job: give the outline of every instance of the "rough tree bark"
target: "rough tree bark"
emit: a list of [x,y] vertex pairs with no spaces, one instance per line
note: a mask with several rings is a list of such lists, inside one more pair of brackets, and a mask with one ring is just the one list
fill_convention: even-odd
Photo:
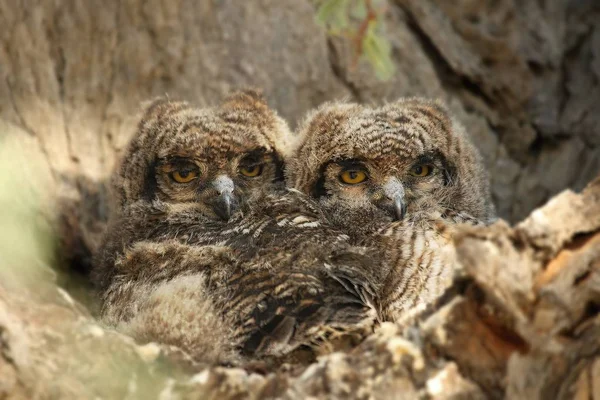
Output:
[[[593,0],[489,1],[389,0],[385,20],[397,72],[390,82],[378,81],[367,64],[352,65],[353,50],[345,40],[329,38],[315,22],[310,0],[227,0],[71,1],[0,0],[0,146],[8,136],[33,158],[43,159],[45,206],[50,226],[63,241],[61,255],[84,271],[106,217],[105,180],[131,134],[140,102],[164,93],[208,106],[234,87],[248,85],[263,87],[270,104],[293,124],[306,111],[324,101],[346,96],[357,101],[379,103],[407,94],[443,98],[468,129],[485,158],[492,175],[493,194],[501,216],[511,222],[519,221],[565,187],[581,190],[600,170],[600,4]],[[439,309],[422,318],[417,344],[402,338],[393,326],[386,325],[351,354],[331,354],[295,377],[285,370],[265,376],[234,369],[212,369],[189,379],[186,371],[166,372],[162,358],[169,350],[154,346],[138,347],[126,338],[98,327],[88,313],[50,281],[42,290],[25,282],[10,286],[0,281],[0,397],[31,398],[41,394],[77,398],[131,394],[134,398],[160,389],[177,396],[218,395],[219,390],[249,398],[275,394],[292,398],[313,394],[384,396],[399,391],[407,396],[455,397],[600,398],[600,363],[598,359],[600,328],[599,181],[581,195],[566,192],[513,228],[501,223],[486,229],[468,230],[456,241],[465,271],[439,305]],[[120,379],[96,379],[104,373]]]

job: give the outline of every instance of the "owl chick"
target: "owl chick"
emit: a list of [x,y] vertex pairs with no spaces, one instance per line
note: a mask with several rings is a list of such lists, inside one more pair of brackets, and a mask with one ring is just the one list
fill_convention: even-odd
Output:
[[[114,263],[113,254],[131,244],[126,241],[138,232],[132,232],[127,219],[132,217],[132,210],[157,202],[174,206],[194,204],[203,220],[220,222],[228,220],[236,211],[243,212],[250,198],[281,189],[283,185],[283,151],[287,148],[288,126],[267,104],[258,91],[246,90],[231,95],[218,107],[201,109],[195,108],[184,102],[174,102],[163,99],[157,100],[148,106],[112,180],[112,190],[116,202],[102,250],[94,272],[95,280],[102,288],[110,281]],[[143,218],[153,218],[150,213]]]
[[456,262],[452,237],[455,222],[480,223],[492,220],[494,213],[486,173],[477,150],[469,141],[462,127],[441,104],[426,99],[401,99],[380,108],[340,103],[325,104],[308,116],[300,128],[300,143],[287,164],[286,174],[289,185],[317,200],[332,224],[353,237],[354,242],[372,248],[378,248],[381,261],[376,267],[384,278],[378,298],[380,317],[385,320],[404,321],[437,298],[451,282]]
[[242,92],[233,95],[217,108],[196,109],[185,103],[158,101],[149,106],[113,180],[117,205],[96,263],[94,274],[102,299],[102,316],[105,322],[129,333],[140,340],[153,340],[180,347],[205,363],[235,362],[242,356],[263,356],[284,354],[304,345],[356,329],[368,329],[375,316],[369,301],[375,291],[361,272],[368,270],[371,262],[364,249],[349,245],[347,236],[321,224],[320,209],[310,200],[298,192],[282,193],[282,161],[288,132],[285,124],[255,92]]
[[[206,361],[217,362],[234,354],[230,344],[231,328],[224,323],[210,295],[204,275],[182,276],[181,271],[186,265],[181,258],[193,264],[198,271],[216,265],[227,271],[228,263],[235,264],[226,248],[180,249],[177,243],[139,240],[135,218],[155,221],[160,218],[153,209],[152,203],[167,204],[175,208],[192,204],[202,222],[214,221],[217,225],[245,207],[246,200],[264,191],[277,190],[282,182],[282,153],[277,149],[285,149],[288,132],[287,124],[270,109],[260,94],[251,90],[236,93],[226,99],[218,108],[197,109],[186,103],[161,99],[153,102],[145,110],[138,128],[113,177],[112,183],[115,205],[103,244],[96,258],[93,274],[95,282],[102,293],[104,320],[123,329],[141,340],[160,339],[163,343],[176,344],[203,356]],[[143,274],[133,279],[126,280],[120,273],[123,268],[131,274],[132,269]],[[164,264],[161,275],[151,268],[159,262]],[[179,302],[169,302],[164,299],[177,296]],[[193,341],[194,336],[207,338],[202,341]],[[172,256],[166,265],[164,255]],[[135,214],[141,208],[148,213]]]
[[437,213],[443,216],[466,214],[478,220],[486,222],[493,218],[494,212],[486,173],[477,150],[469,141],[462,127],[440,103],[422,99],[403,99],[379,108],[371,108],[356,104],[335,103],[325,104],[308,116],[300,128],[300,143],[288,162],[287,173],[288,185],[317,199],[347,232],[366,232],[378,229],[382,223],[409,218],[418,221],[419,215]]

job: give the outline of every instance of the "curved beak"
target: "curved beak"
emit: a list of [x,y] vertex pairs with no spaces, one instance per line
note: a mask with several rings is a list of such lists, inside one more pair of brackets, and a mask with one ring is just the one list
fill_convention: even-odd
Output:
[[396,217],[398,220],[402,220],[405,216],[406,212],[406,205],[404,201],[404,195],[400,196],[397,196],[394,200],[394,210],[395,208]]
[[224,220],[229,220],[231,216],[238,208],[238,203],[234,193],[234,183],[231,178],[225,175],[220,175],[213,181],[212,185],[218,194],[217,198],[212,204],[215,214]]
[[402,184],[398,179],[394,178],[390,178],[384,186],[383,189],[384,194],[388,201],[391,201],[391,207],[390,207],[395,215],[396,220],[402,220],[405,216],[407,207],[405,201],[405,192],[404,188]]

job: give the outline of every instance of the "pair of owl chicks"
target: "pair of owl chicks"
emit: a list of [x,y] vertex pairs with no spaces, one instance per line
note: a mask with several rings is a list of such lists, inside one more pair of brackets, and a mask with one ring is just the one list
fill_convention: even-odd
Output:
[[232,94],[217,107],[198,109],[184,102],[158,100],[149,105],[112,181],[115,203],[109,226],[95,263],[94,278],[101,295],[103,320],[141,341],[155,341],[179,347],[201,362],[224,363],[288,354],[302,348],[322,348],[339,338],[365,335],[379,320],[403,321],[432,302],[448,285],[453,273],[452,229],[456,222],[487,223],[493,216],[487,177],[478,154],[461,127],[441,104],[423,99],[405,99],[377,108],[345,103],[327,103],[309,114],[295,135],[258,92],[249,89]]

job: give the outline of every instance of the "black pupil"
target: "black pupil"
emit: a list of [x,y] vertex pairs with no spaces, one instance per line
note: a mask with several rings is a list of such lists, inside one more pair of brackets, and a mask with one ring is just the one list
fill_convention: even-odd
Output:
[[184,179],[188,177],[190,173],[190,171],[180,171],[179,173],[180,177]]
[[415,168],[415,174],[420,175],[423,173],[423,168],[422,166],[418,166],[416,167]]
[[355,179],[358,177],[358,171],[349,171],[349,175],[350,179],[354,180]]
[[251,173],[255,172],[258,167],[259,166],[250,166],[252,167],[248,167],[247,170],[250,174]]

